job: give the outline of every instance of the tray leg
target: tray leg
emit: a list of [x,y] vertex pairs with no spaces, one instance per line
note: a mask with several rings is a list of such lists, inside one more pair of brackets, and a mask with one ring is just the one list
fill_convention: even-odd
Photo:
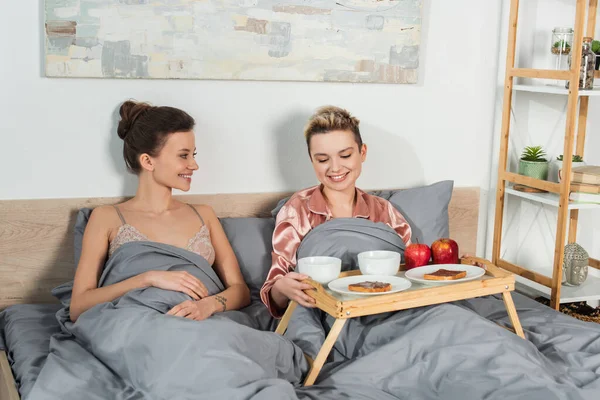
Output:
[[306,359],[310,369],[311,367],[312,369],[314,362],[314,361],[310,356],[305,353],[304,352],[305,359]]
[[297,305],[298,304],[294,301],[290,301],[286,310],[276,329],[275,333],[282,335],[284,334],[286,330],[292,315]]
[[348,319],[336,319],[324,343],[316,357],[308,374],[304,382],[304,386],[311,386],[315,381],[328,356],[340,333],[347,320]]
[[511,322],[515,333],[522,338],[525,339],[524,332],[520,323],[516,309],[510,292],[504,292],[502,293],[505,306],[507,310],[509,318]]

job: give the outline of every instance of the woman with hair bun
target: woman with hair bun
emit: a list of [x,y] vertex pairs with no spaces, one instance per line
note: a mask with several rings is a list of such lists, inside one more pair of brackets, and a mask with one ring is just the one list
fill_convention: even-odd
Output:
[[[133,290],[153,287],[185,293],[190,299],[171,308],[167,314],[198,320],[203,320],[217,312],[243,308],[250,303],[249,289],[244,281],[235,255],[220,223],[211,207],[206,205],[191,205],[173,199],[172,189],[189,190],[194,172],[199,169],[195,159],[196,152],[193,117],[178,108],[151,105],[146,103],[127,101],[120,106],[120,120],[117,130],[118,136],[124,141],[123,154],[128,170],[138,176],[138,188],[134,197],[120,204],[94,208],[85,230],[82,246],[82,252],[75,276],[70,307],[70,319],[75,321],[87,310],[101,303],[110,302]],[[150,270],[112,284],[98,287],[105,263],[122,247],[132,242],[152,242],[191,252],[204,258],[213,268],[222,282],[225,291],[210,295],[202,281],[186,271],[160,270]]]

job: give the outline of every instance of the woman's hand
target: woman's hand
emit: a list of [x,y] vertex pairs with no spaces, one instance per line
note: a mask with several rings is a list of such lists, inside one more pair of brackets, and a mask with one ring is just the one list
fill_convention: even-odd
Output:
[[208,291],[203,283],[197,278],[185,271],[148,271],[146,276],[149,286],[157,287],[162,289],[182,292],[197,300],[201,299],[208,296]]
[[167,314],[194,320],[199,321],[205,320],[216,312],[213,302],[207,301],[210,299],[203,299],[198,301],[187,300],[172,308]]
[[[469,264],[472,265],[477,266],[481,268],[485,269],[485,265],[479,262],[473,261]],[[472,255],[468,253],[464,253],[460,258],[461,259],[465,258],[472,257]]]
[[302,283],[301,281],[307,279],[308,276],[294,272],[290,272],[276,281],[271,289],[273,297],[278,296],[285,296],[287,299],[295,301],[302,306],[311,308],[315,307],[315,300],[306,294],[303,290],[314,289],[312,286],[306,283]]

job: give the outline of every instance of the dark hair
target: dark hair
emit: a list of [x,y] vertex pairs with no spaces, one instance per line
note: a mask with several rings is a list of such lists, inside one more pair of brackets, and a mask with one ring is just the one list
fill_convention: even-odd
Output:
[[121,119],[118,125],[117,132],[120,138],[124,140],[123,154],[128,170],[137,175],[141,170],[139,156],[145,153],[156,157],[164,145],[169,135],[176,132],[184,132],[192,130],[195,124],[194,119],[184,111],[176,108],[164,106],[154,106],[143,102],[125,101],[121,106],[119,111]]
[[360,121],[346,110],[335,106],[325,106],[318,109],[313,116],[311,116],[305,128],[304,133],[308,149],[310,155],[310,142],[312,137],[316,134],[324,134],[336,130],[345,131],[349,131],[353,133],[354,139],[358,145],[359,151],[363,144],[359,128]]

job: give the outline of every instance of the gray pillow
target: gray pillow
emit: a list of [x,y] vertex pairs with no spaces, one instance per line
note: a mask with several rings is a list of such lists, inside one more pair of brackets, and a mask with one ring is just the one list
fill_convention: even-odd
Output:
[[74,255],[75,269],[76,269],[81,255],[82,247],[83,235],[93,209],[89,208],[83,208],[78,211],[74,227]]
[[440,238],[449,236],[449,221],[448,208],[452,195],[454,182],[450,180],[446,180],[426,186],[402,190],[373,192],[370,193],[385,198],[406,218],[412,229],[412,242],[422,243],[430,245],[436,240]]
[[272,238],[275,221],[271,218],[221,218],[220,221],[236,256],[245,281],[250,289],[253,297],[258,296],[261,288],[266,279],[269,270],[271,266]]
[[[445,180],[426,186],[405,189],[374,191],[368,193],[385,199],[391,202],[394,207],[407,219],[412,229],[412,242],[423,243],[429,245],[438,238],[449,236],[449,222],[448,207],[453,191],[453,180]],[[279,201],[276,207],[272,210],[271,214],[275,217],[282,207],[289,200],[289,196]]]
[[[83,208],[78,211],[74,227],[74,271],[77,267],[80,259],[82,248],[83,235],[93,209],[89,208]],[[73,285],[73,280],[62,284],[52,289],[51,294],[60,301],[63,306],[68,307],[70,303]]]

